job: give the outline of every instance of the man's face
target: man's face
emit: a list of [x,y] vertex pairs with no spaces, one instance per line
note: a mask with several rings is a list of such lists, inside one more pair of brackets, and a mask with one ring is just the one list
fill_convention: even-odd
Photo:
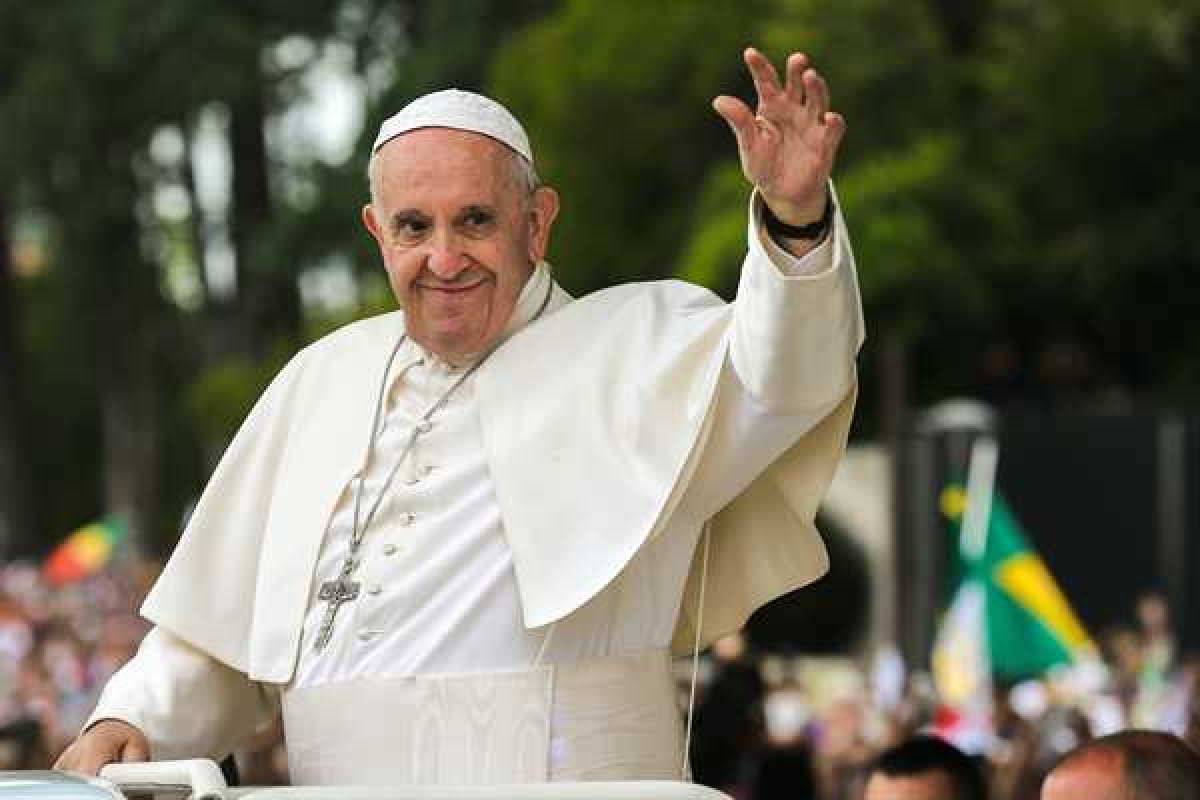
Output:
[[405,313],[407,332],[420,346],[451,360],[484,352],[500,335],[513,312],[518,297],[535,264],[543,258],[550,228],[557,210],[557,196],[549,189],[539,189],[532,198],[518,179],[510,150],[484,135],[443,128],[429,128],[410,132],[390,141],[378,151],[373,168],[373,201],[362,210],[364,223],[379,245],[393,292]]
[[944,800],[954,796],[954,785],[942,771],[930,770],[916,774],[892,776],[877,772],[870,776],[862,800]]

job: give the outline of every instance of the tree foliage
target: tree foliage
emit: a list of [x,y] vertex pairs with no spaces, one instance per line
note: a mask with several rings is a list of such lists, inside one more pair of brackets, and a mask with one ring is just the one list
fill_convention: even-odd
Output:
[[[1200,288],[1200,246],[1190,227],[1200,202],[1200,165],[1192,143],[1200,109],[1191,99],[1200,53],[1200,0],[1061,0],[928,0],[924,2],[757,0],[742,3],[450,0],[334,0],[300,4],[269,0],[97,0],[40,7],[0,4],[0,248],[0,474],[10,476],[0,501],[0,544],[36,552],[69,528],[122,504],[137,510],[148,550],[169,545],[180,514],[264,382],[297,345],[340,322],[390,305],[375,251],[359,226],[367,150],[377,124],[415,94],[446,85],[486,89],[511,106],[528,126],[543,178],[561,190],[564,208],[550,248],[561,281],[576,294],[624,280],[685,277],[731,297],[743,251],[749,188],[740,174],[733,137],[709,105],[716,94],[754,95],[738,54],[751,41],[780,63],[792,49],[811,53],[849,125],[834,179],[852,231],[871,336],[861,365],[868,432],[882,344],[905,350],[916,404],[952,393],[978,393],[998,402],[1066,402],[1116,396],[1179,404],[1200,395],[1200,330],[1191,324],[1191,300]],[[363,126],[351,156],[332,160],[287,146],[281,121],[306,102],[325,57],[345,54],[359,90]],[[202,198],[205,134],[220,140],[229,162],[228,202],[212,208]],[[306,299],[306,281],[345,273],[355,302],[333,309]]]
[[708,167],[731,153],[732,135],[709,105],[718,88],[747,88],[737,55],[751,36],[756,3],[711,5],[699,14],[695,5],[683,2],[617,5],[597,0],[574,0],[513,36],[494,62],[489,87],[523,119],[531,133],[542,179],[560,189],[564,208],[555,229],[552,255],[561,267],[560,278],[570,290],[585,291],[610,283],[671,274],[671,266],[693,221],[695,202]]

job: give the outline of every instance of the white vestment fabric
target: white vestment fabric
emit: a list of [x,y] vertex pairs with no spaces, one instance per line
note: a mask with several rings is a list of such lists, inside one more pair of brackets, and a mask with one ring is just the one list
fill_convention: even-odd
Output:
[[572,780],[679,780],[682,775],[682,734],[668,652],[661,649],[555,666],[431,676],[376,676],[284,691],[282,704],[291,782],[297,785],[412,784],[447,784],[470,785]]
[[[543,316],[513,334],[461,388],[406,460],[364,542],[360,598],[340,610],[329,650],[312,654],[320,582],[334,577],[349,537],[347,516],[357,476],[364,476],[364,512],[378,493],[399,439],[454,376],[406,341],[389,376],[384,433],[369,464],[370,421],[387,360],[403,328],[401,313],[358,322],[308,347],[284,369],[264,394],[222,460],[143,612],[157,626],[134,661],[113,679],[93,717],[126,718],[146,731],[156,758],[222,754],[285,698],[325,687],[336,696],[345,681],[558,667],[582,670],[584,663],[694,645],[699,605],[696,541],[707,521],[711,532],[700,644],[739,627],[756,607],[823,574],[828,561],[812,520],[844,445],[854,400],[855,360],[863,329],[853,258],[840,214],[824,255],[832,266],[816,274],[784,275],[753,222],[737,302],[728,306],[703,289],[677,282],[620,286],[573,301],[557,288]],[[539,304],[548,277],[538,272],[522,296],[518,317]]]

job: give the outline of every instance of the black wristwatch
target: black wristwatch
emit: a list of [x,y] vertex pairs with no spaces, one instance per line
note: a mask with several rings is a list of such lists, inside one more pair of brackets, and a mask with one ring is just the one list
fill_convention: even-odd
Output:
[[825,205],[822,215],[817,221],[801,226],[791,225],[779,219],[764,201],[763,206],[763,220],[766,230],[771,236],[792,239],[814,240],[822,238],[832,225],[835,209],[835,204],[830,193],[827,192]]

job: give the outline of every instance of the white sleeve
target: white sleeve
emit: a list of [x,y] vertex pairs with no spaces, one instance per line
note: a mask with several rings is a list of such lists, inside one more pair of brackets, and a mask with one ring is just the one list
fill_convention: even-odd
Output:
[[734,307],[729,356],[720,376],[711,432],[680,509],[697,521],[708,519],[742,492],[750,482],[842,402],[856,381],[855,360],[864,335],[857,276],[844,221],[839,212],[825,241],[801,258],[793,257],[769,239],[761,225],[761,199],[752,198],[748,235],[748,250]]
[[[759,217],[761,201],[756,194],[751,203],[747,253],[740,278],[731,331],[730,358],[737,378],[744,389],[765,413],[797,413],[830,406],[846,394],[855,381],[855,359],[864,335],[858,284],[848,233],[840,211],[834,214],[833,227],[825,242],[799,261],[806,269],[797,275],[782,270],[798,260],[784,253],[788,261],[781,265],[772,260]],[[808,268],[826,267],[818,272],[808,272]]]
[[819,244],[803,256],[797,257],[788,252],[767,233],[763,224],[763,202],[756,196],[751,208],[752,223],[767,257],[783,275],[790,277],[809,276],[816,275],[826,271],[832,266],[833,260],[832,229]]
[[118,719],[134,725],[147,736],[152,759],[161,760],[204,757],[219,760],[229,753],[245,738],[272,720],[278,708],[278,692],[269,685],[253,682],[243,674],[210,657],[159,627],[155,627],[144,639],[136,655],[112,676],[84,729],[103,719]]

